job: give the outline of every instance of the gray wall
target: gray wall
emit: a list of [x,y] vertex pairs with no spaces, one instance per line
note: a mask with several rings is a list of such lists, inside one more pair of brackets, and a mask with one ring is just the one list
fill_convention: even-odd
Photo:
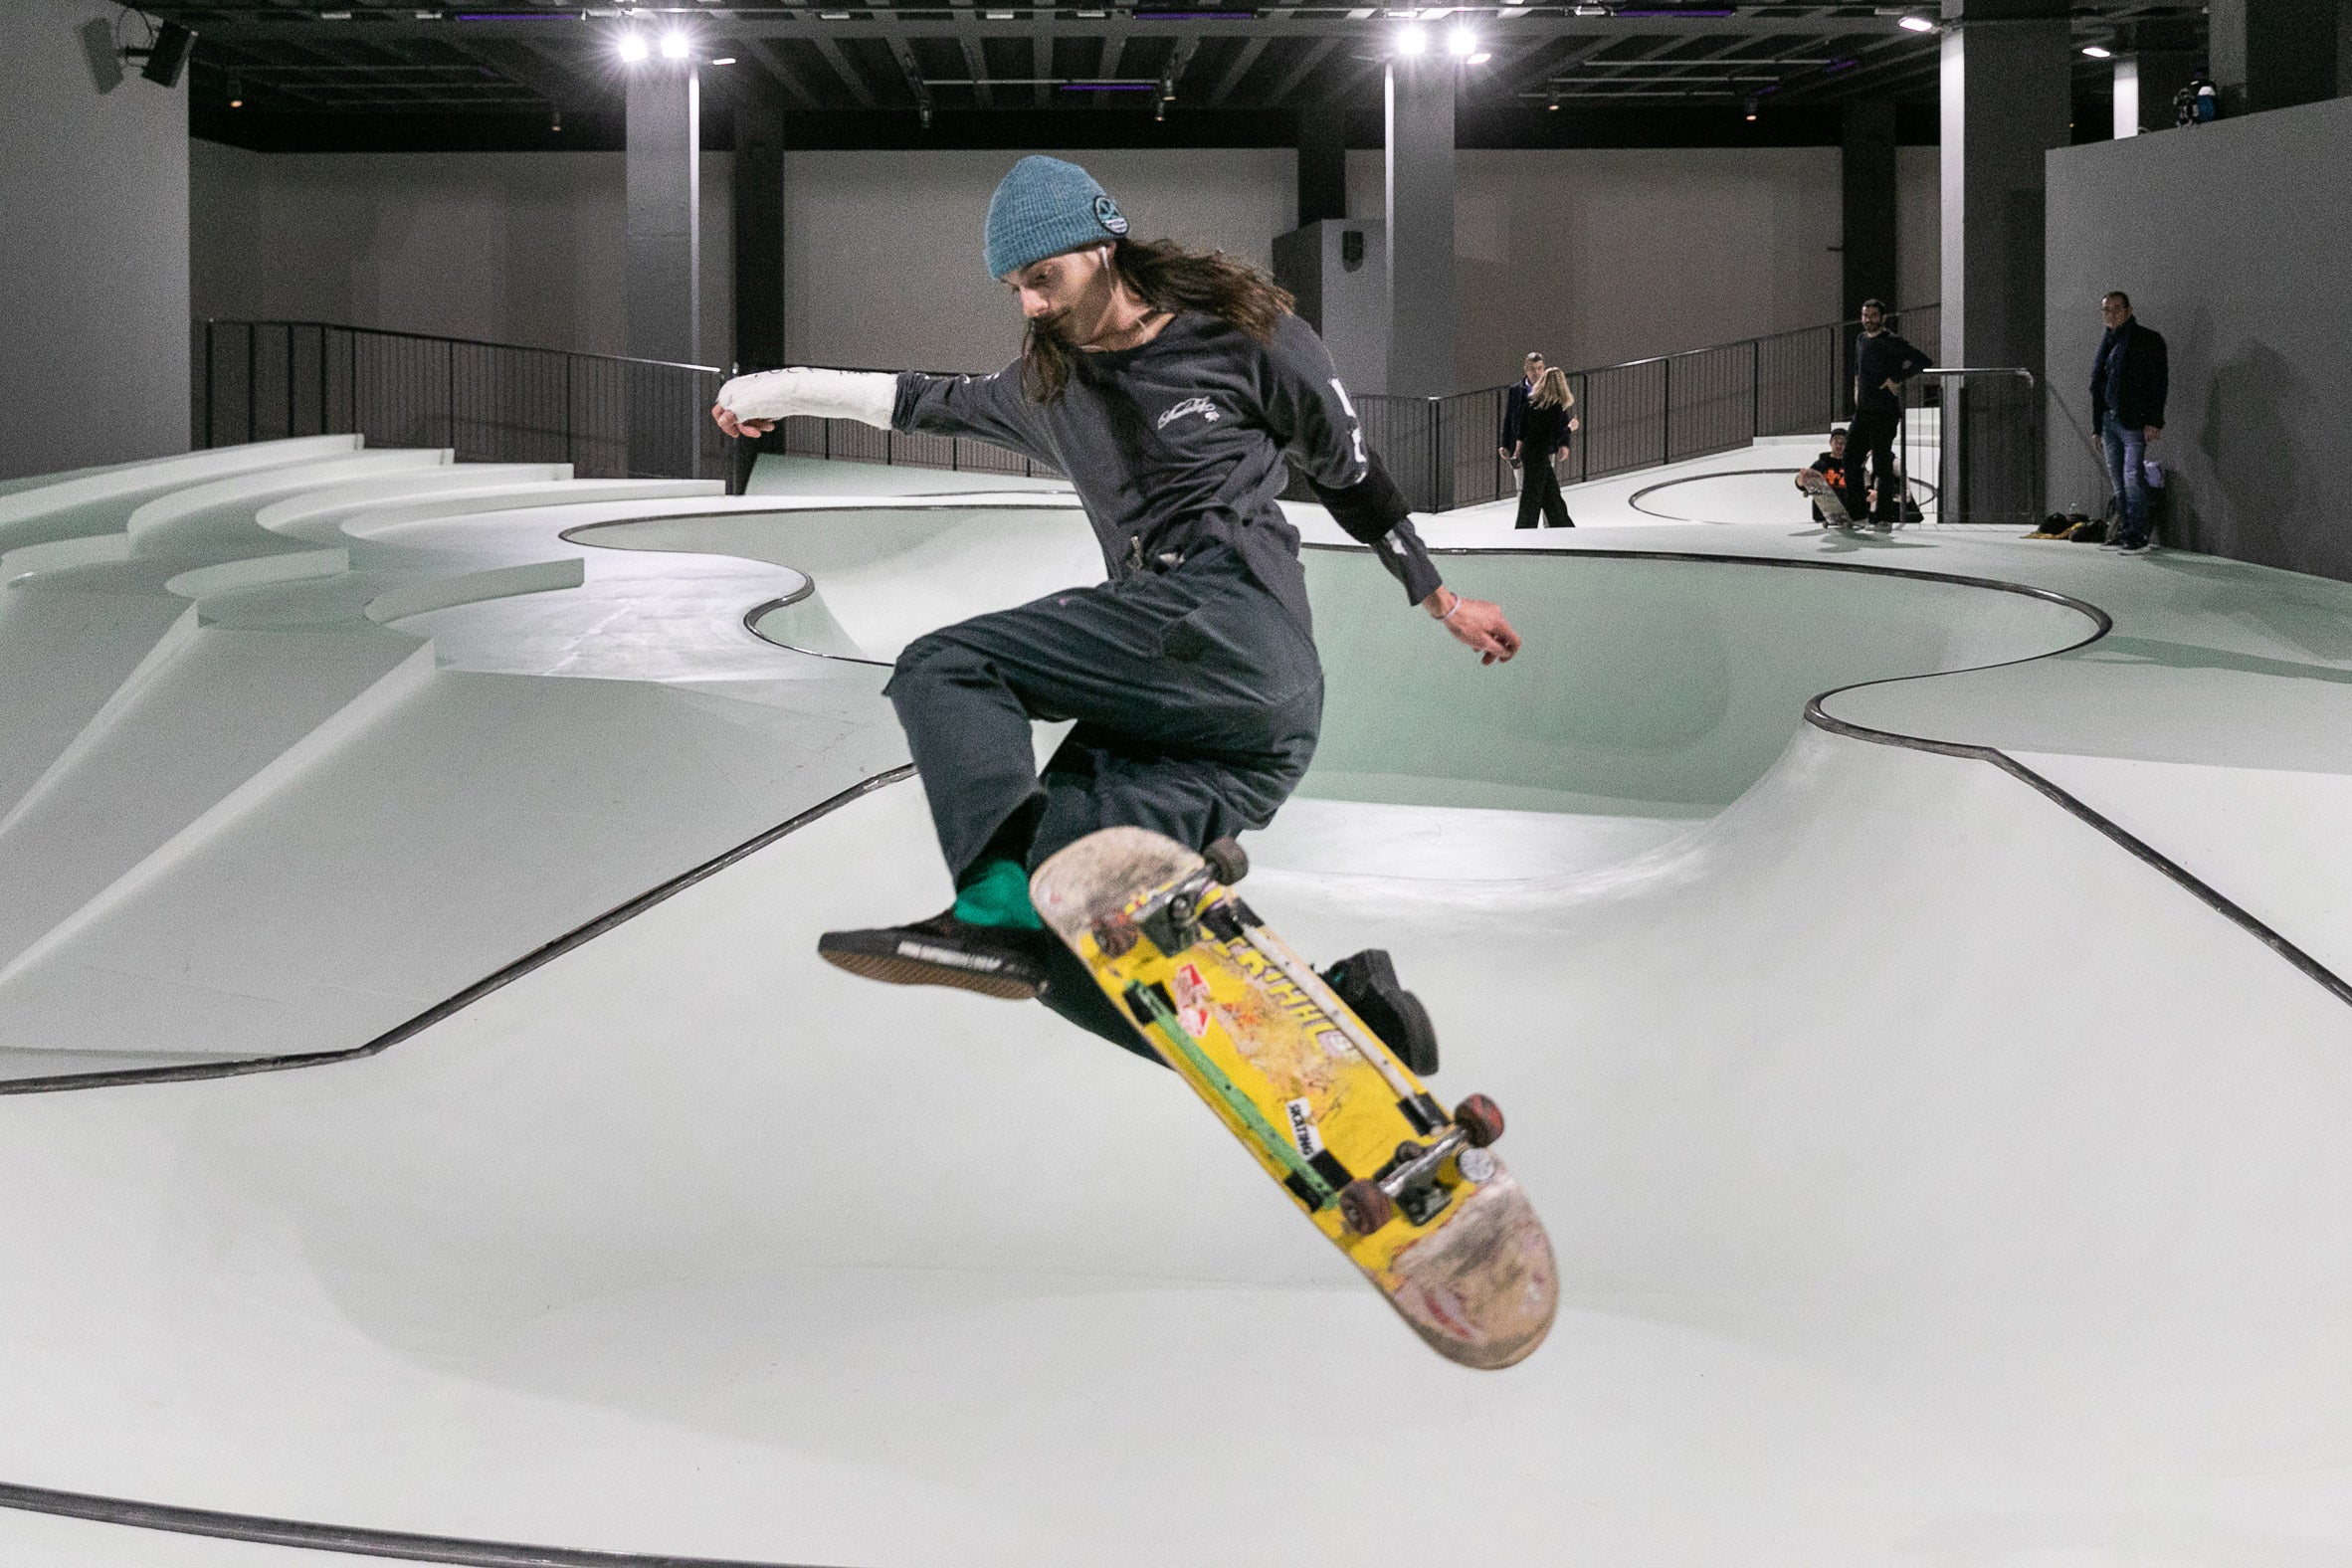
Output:
[[[198,140],[193,145],[193,306],[196,317],[301,319],[613,354],[627,352],[625,154],[618,152],[264,154]],[[702,351],[705,363],[728,364],[731,339],[730,155],[718,152],[701,158]]]
[[[188,222],[189,198],[185,87],[168,91],[131,74],[101,94],[81,31],[93,21],[111,27],[121,11],[98,0],[16,0],[0,5],[0,107],[8,130],[0,146],[0,271],[7,301],[0,318],[0,479],[185,452],[190,434]],[[134,18],[123,22],[125,42],[144,43],[145,31]]]
[[[2087,426],[2089,369],[2099,338],[2098,297],[2110,288],[2128,292],[2141,321],[2166,335],[2171,371],[2166,429],[2155,450],[2168,466],[2177,519],[2168,543],[2352,580],[2352,99],[2339,99],[2049,153],[2047,342],[2052,391]],[[2052,503],[2104,496],[2067,420],[2052,418]]]
[[[623,155],[612,153],[264,155],[198,142],[194,160],[196,313],[306,318],[611,352],[624,345]],[[1828,321],[1838,312],[1840,200],[1837,148],[1653,151],[1462,152],[1456,245],[1463,279],[1457,373],[1467,387],[1507,379],[1530,342],[1575,367]],[[785,345],[792,358],[828,363],[994,369],[1018,349],[1018,318],[975,259],[988,193],[1015,153],[958,152],[793,152],[785,154]],[[1286,150],[1131,150],[1077,153],[1119,198],[1138,230],[1271,262],[1273,237],[1293,227],[1294,154]],[[1901,301],[1932,299],[1938,247],[1934,148],[1901,148]],[[725,364],[729,339],[727,155],[703,158],[704,357]],[[1357,217],[1380,211],[1377,153],[1349,156]]]
[[[1457,381],[1467,389],[1513,380],[1530,347],[1568,369],[1600,365],[1834,321],[1841,311],[1843,204],[1839,147],[1465,150],[1457,153]],[[1941,245],[1935,148],[1898,149],[1898,304],[1934,302]],[[1382,210],[1381,155],[1360,150],[1349,153],[1350,217],[1377,216]]]

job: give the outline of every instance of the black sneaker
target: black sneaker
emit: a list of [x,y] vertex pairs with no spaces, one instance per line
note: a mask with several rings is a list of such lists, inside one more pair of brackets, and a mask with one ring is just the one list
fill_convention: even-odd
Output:
[[1389,953],[1381,949],[1369,949],[1332,964],[1320,973],[1336,994],[1387,1044],[1416,1076],[1429,1077],[1439,1070],[1439,1045],[1433,1022],[1416,996],[1399,985]]
[[956,918],[951,909],[927,919],[898,926],[822,933],[817,949],[824,959],[854,974],[891,984],[946,986],[1007,1000],[1035,999],[1048,975],[1039,949],[1051,933],[973,925]]

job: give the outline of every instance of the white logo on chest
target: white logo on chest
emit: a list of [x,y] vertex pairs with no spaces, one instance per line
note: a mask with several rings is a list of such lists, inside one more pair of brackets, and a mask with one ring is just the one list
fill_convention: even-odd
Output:
[[1208,422],[1216,422],[1221,414],[1208,397],[1195,397],[1184,400],[1166,410],[1156,421],[1154,430],[1164,430],[1173,422],[1185,416],[1199,414]]

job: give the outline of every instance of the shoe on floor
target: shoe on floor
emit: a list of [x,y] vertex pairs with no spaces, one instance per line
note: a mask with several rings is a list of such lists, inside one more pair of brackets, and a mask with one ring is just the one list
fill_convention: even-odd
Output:
[[2145,554],[2150,552],[2154,545],[2153,537],[2148,537],[2127,542],[2120,546],[2122,554]]
[[891,984],[945,986],[1008,1000],[1033,1000],[1042,988],[1048,974],[1038,948],[1051,934],[971,924],[956,918],[951,909],[927,919],[897,926],[827,932],[821,935],[817,951],[829,962],[856,975]]
[[1381,949],[1369,949],[1332,964],[1321,972],[1327,984],[1418,1077],[1432,1076],[1440,1069],[1438,1041],[1432,1020],[1416,996],[1399,985],[1389,953]]

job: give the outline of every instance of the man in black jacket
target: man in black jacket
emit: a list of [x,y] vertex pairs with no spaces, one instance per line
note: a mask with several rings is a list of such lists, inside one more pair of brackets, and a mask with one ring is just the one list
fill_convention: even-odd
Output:
[[1856,343],[1855,411],[1848,434],[1847,509],[1858,520],[1864,514],[1867,492],[1862,474],[1865,458],[1868,465],[1868,488],[1876,492],[1876,504],[1867,508],[1871,522],[1880,529],[1890,529],[1900,515],[1904,489],[1893,447],[1902,419],[1901,383],[1931,362],[1922,352],[1886,327],[1886,306],[1874,298],[1861,306],[1862,331]]
[[2095,429],[2100,432],[2108,477],[2121,510],[2119,531],[2110,535],[2110,544],[2132,553],[2143,553],[2153,544],[2149,526],[2149,497],[2145,477],[2146,447],[2161,437],[2168,389],[2168,364],[2165,338],[2137,321],[2126,294],[2115,290],[2102,296],[2101,313],[2106,327],[2094,362],[2090,390]]
[[1522,380],[1507,389],[1504,409],[1498,433],[1498,454],[1515,467],[1519,467],[1518,449],[1521,443],[1524,416],[1530,399],[1544,377],[1547,363],[1539,352],[1531,351],[1524,358]]

